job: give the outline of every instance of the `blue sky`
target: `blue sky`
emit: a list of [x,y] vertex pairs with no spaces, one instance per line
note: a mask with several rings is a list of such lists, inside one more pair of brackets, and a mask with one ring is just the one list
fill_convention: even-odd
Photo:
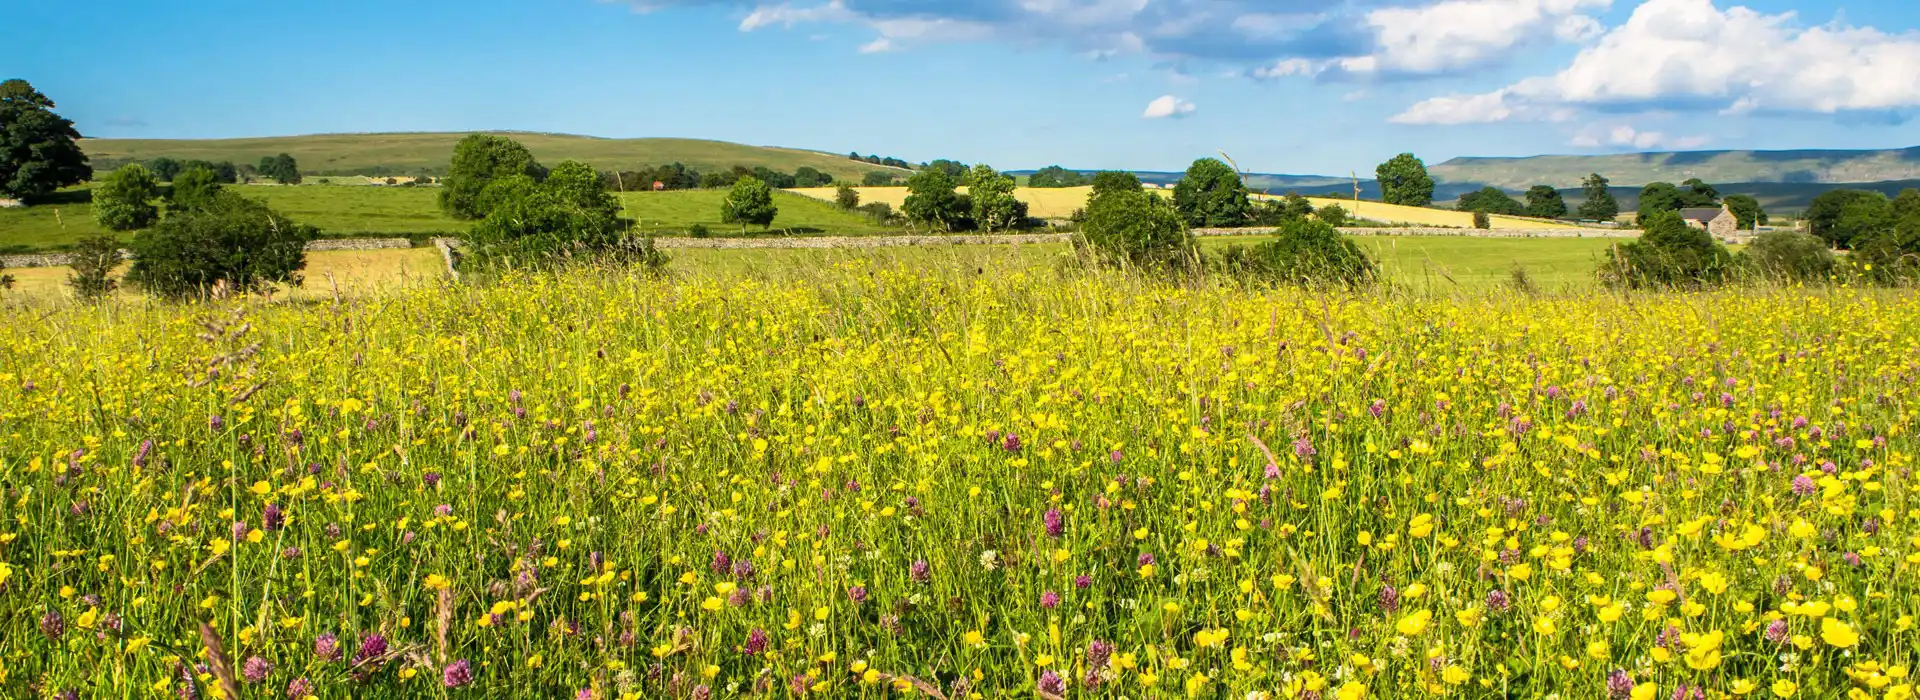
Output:
[[889,155],[916,161],[949,158],[1015,170],[1057,163],[1080,168],[1182,169],[1192,159],[1224,150],[1250,171],[1335,174],[1363,171],[1396,152],[1413,151],[1432,163],[1459,156],[1714,148],[1884,148],[1920,143],[1920,16],[1914,0],[1326,0],[765,0],[463,0],[288,2],[197,0],[193,2],[19,2],[5,11],[14,26],[42,28],[12,35],[0,48],[0,77],[25,77],[58,102],[86,136],[196,138],[342,132],[513,129],[618,137],[673,136]]

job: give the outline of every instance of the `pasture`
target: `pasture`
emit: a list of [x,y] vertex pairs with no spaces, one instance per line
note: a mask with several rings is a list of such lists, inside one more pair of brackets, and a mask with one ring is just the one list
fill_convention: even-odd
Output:
[[[230,190],[261,200],[296,221],[318,227],[326,237],[395,236],[413,234],[459,235],[471,224],[444,216],[437,205],[438,188],[433,187],[229,185]],[[0,249],[35,250],[62,248],[84,237],[104,232],[94,223],[90,199],[83,189],[61,193],[61,202],[16,209],[0,209]],[[716,235],[739,234],[739,226],[721,223],[720,211],[726,190],[683,190],[660,192],[632,192],[617,194],[627,216],[638,221],[642,230],[675,235],[696,224],[706,226]],[[812,198],[775,191],[775,204],[781,210],[767,233],[861,235],[895,230],[875,223],[862,214],[846,212]],[[763,233],[758,227],[750,227],[748,234]]]
[[788,266],[785,278],[721,272],[650,279],[611,269],[505,279],[492,286],[393,286],[333,303],[114,304],[102,309],[26,300],[0,305],[0,600],[0,694],[212,696],[223,675],[248,696],[833,697],[1674,697],[1908,697],[1920,642],[1919,537],[1912,480],[1920,301],[1898,291],[1749,289],[1708,294],[1570,295],[1261,292],[1210,284],[1180,287],[1102,272],[845,259]]

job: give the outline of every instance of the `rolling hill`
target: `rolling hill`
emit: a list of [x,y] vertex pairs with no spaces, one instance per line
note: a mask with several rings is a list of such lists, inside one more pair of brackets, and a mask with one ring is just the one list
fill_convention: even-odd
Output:
[[1552,155],[1514,158],[1472,157],[1456,158],[1428,168],[1436,180],[1448,183],[1490,184],[1510,190],[1523,189],[1536,184],[1549,184],[1559,187],[1577,187],[1586,175],[1597,172],[1607,176],[1615,185],[1637,186],[1656,181],[1678,182],[1697,177],[1711,183],[1767,183],[1806,184],[1853,183],[1920,179],[1920,147],[1883,150],[1816,150],[1660,152],[1583,156]]
[[[424,171],[439,174],[447,168],[454,146],[465,133],[372,133],[201,140],[85,139],[79,143],[99,169],[109,169],[130,160],[148,160],[158,156],[253,164],[263,157],[285,152],[293,156],[308,175],[415,175]],[[878,170],[905,173],[900,169],[853,161],[843,156],[808,150],[752,146],[720,141],[667,138],[610,139],[583,136],[495,131],[524,143],[541,162],[549,165],[565,159],[579,159],[604,170],[637,168],[679,162],[701,172],[757,165],[788,173],[807,165],[840,178],[859,181],[865,173]]]

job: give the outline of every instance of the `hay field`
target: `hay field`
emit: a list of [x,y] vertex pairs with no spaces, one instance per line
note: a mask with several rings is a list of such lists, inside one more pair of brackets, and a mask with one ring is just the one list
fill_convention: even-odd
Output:
[[[1394,205],[1379,202],[1342,200],[1326,198],[1309,198],[1316,207],[1339,204],[1355,216],[1384,223],[1445,227],[1469,228],[1473,225],[1471,213]],[[1016,198],[1028,204],[1030,216],[1049,219],[1066,219],[1076,209],[1083,208],[1092,187],[1056,188],[1036,188],[1022,187],[1015,190]],[[908,193],[905,187],[854,187],[860,195],[862,203],[885,202],[897,209],[902,206]],[[1566,224],[1514,217],[1494,216],[1491,221],[1496,229],[1573,229],[1578,227]],[[788,191],[832,202],[837,191],[834,187],[797,188]],[[1170,191],[1155,189],[1149,191],[1170,196]],[[1266,195],[1255,195],[1256,198],[1278,198]]]

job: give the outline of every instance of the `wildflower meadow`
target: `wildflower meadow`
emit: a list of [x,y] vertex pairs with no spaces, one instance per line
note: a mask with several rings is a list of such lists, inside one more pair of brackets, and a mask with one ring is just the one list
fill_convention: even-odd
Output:
[[1912,497],[1920,352],[1920,299],[1902,291],[1774,288],[1686,294],[1321,292],[1156,282],[1104,273],[923,270],[850,262],[786,279],[747,276],[662,278],[592,270],[392,291],[342,299],[4,306],[0,339],[0,694],[8,697],[1113,698],[1911,698],[1920,648],[1920,505]]

